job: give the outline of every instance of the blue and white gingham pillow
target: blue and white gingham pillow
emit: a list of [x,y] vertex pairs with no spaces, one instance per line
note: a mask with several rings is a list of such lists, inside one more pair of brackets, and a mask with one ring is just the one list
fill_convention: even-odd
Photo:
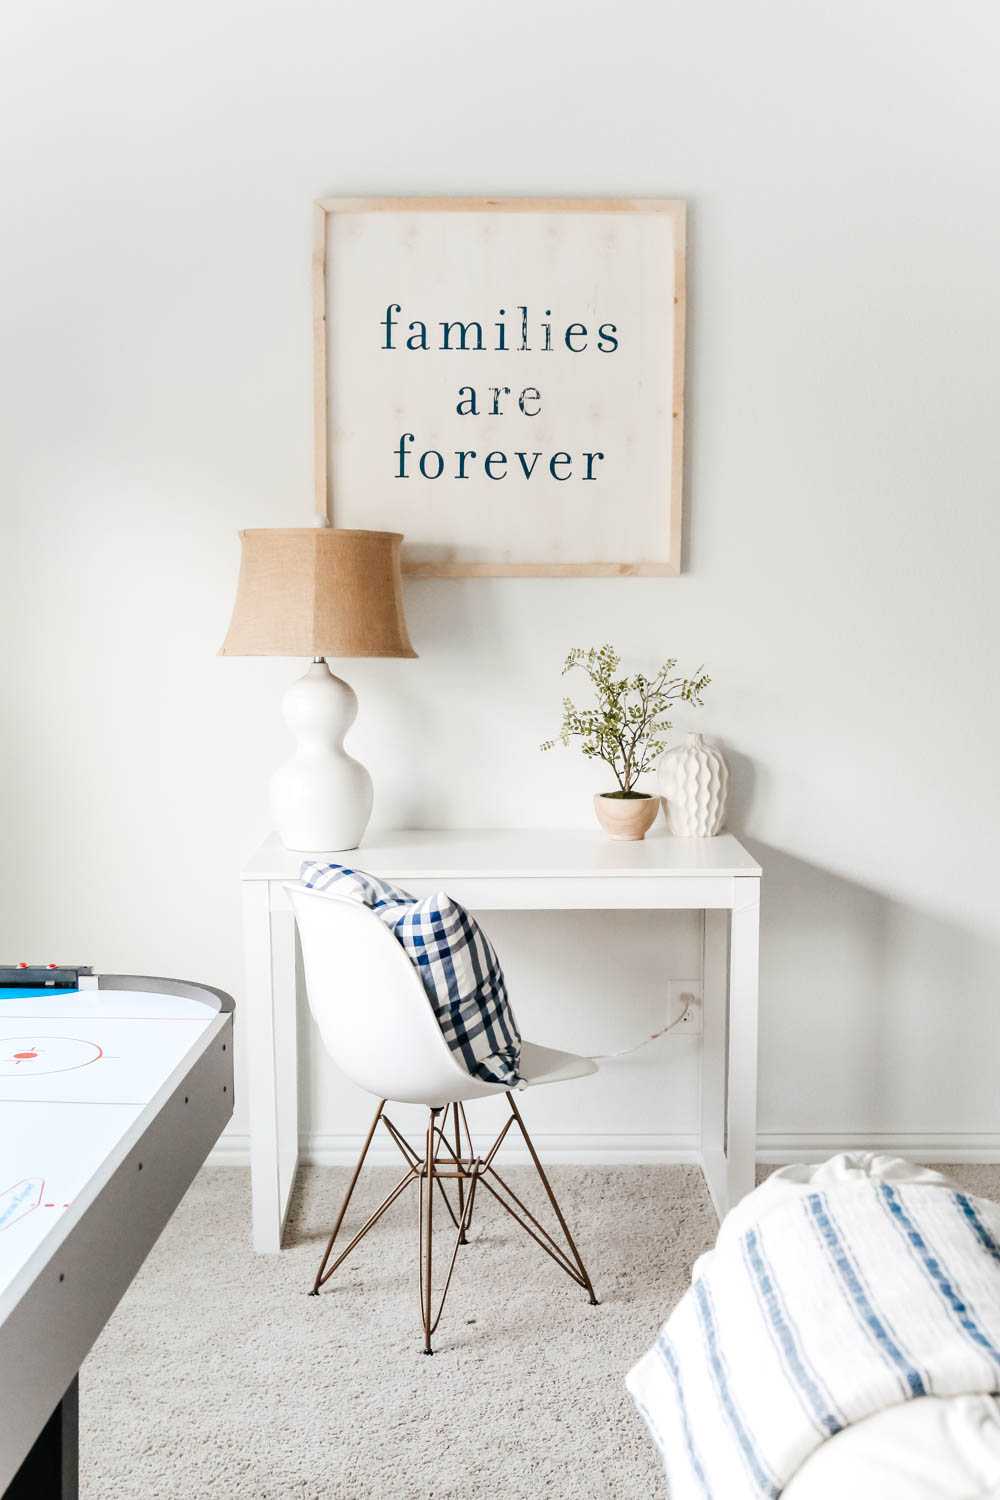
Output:
[[510,1006],[499,960],[493,947],[472,916],[443,891],[422,900],[370,874],[339,865],[303,862],[299,878],[307,887],[349,897],[372,909],[393,933],[417,969],[445,1040],[470,1075],[482,1081],[514,1087],[522,1082],[518,1071],[521,1038]]

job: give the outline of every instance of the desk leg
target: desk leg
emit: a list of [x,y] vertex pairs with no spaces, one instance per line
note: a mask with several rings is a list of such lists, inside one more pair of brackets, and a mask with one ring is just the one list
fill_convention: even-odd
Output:
[[760,880],[756,878],[736,877],[730,940],[727,1135],[727,1210],[755,1186],[757,1107],[758,992]]
[[268,881],[243,881],[243,922],[245,973],[244,996],[244,1045],[247,1050],[248,1104],[251,1139],[251,1165],[253,1244],[257,1252],[270,1253],[279,1251],[297,1164],[298,1150],[295,976],[293,919],[291,912],[271,913]]
[[721,1220],[728,1206],[728,1192],[726,1151],[727,1016],[729,961],[729,910],[708,909],[704,912],[702,973],[703,1015],[700,1122],[701,1148],[704,1174],[717,1215]]

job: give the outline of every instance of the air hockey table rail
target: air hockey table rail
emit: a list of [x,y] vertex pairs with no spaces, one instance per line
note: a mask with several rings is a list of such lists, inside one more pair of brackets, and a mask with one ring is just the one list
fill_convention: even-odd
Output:
[[76,1428],[77,1376],[80,1366],[233,1112],[233,999],[211,986],[170,979],[92,973],[85,969],[25,969],[0,968],[0,1493],[7,1500],[75,1500],[77,1491]]

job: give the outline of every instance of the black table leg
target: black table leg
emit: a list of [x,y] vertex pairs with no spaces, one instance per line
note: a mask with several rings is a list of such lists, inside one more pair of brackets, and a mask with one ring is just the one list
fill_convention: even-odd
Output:
[[52,1414],[5,1493],[2,1500],[78,1500],[78,1418],[79,1400],[78,1377],[74,1377],[62,1400]]

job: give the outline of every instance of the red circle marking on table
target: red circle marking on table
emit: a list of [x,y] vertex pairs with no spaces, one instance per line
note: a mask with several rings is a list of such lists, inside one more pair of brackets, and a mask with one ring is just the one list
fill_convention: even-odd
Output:
[[[67,1042],[93,1049],[93,1055],[79,1062],[49,1069],[39,1069],[20,1075],[33,1077],[48,1076],[58,1073],[75,1070],[92,1064],[104,1056],[103,1050],[98,1044],[84,1039],[59,1036],[43,1037],[42,1041]],[[2,1055],[2,1049],[5,1042],[16,1044],[27,1039],[14,1037],[0,1038],[0,1077],[18,1076],[15,1071],[4,1071],[3,1062],[13,1059],[16,1066],[19,1061],[32,1059],[38,1056],[37,1044],[33,1044],[31,1050],[19,1053],[15,1052],[10,1054],[10,1059],[5,1059]]]

